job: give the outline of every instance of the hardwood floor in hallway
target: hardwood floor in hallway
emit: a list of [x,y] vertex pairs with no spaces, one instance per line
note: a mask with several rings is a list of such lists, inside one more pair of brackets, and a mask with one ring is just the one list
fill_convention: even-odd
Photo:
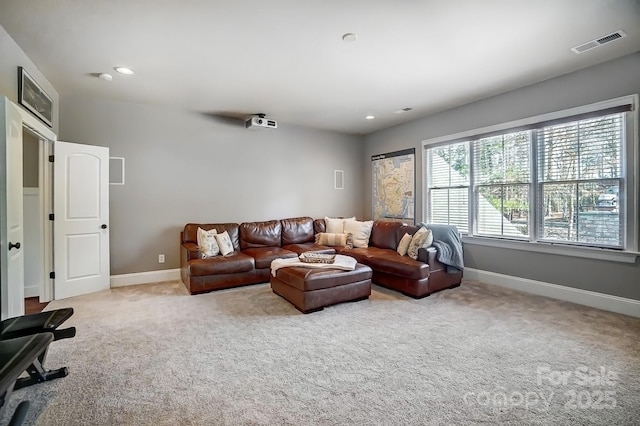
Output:
[[31,297],[29,298],[25,298],[25,314],[29,314],[38,313],[42,311],[48,304],[48,302],[42,303],[39,302],[39,297]]

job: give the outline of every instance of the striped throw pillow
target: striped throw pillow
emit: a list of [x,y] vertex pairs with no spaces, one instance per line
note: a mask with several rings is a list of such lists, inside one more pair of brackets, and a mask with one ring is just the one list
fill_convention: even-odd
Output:
[[328,246],[339,246],[344,247],[349,249],[353,248],[353,235],[350,233],[317,233],[315,239],[316,244]]

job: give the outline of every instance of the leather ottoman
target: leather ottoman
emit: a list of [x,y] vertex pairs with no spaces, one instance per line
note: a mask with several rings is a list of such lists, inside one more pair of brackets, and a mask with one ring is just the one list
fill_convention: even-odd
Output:
[[326,306],[344,302],[363,300],[369,298],[371,291],[371,283],[372,271],[370,267],[357,263],[354,270],[348,271],[333,269],[313,269],[301,267],[285,267],[277,270],[275,278],[271,273],[270,278],[271,287],[273,292],[287,300],[303,313],[308,313],[321,310]]

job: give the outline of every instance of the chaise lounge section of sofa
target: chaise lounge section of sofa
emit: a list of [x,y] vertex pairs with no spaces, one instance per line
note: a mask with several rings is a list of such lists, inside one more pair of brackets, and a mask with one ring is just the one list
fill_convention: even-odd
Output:
[[[373,272],[372,282],[378,285],[392,289],[414,298],[421,298],[441,290],[459,286],[463,275],[462,271],[447,273],[447,266],[438,260],[437,251],[435,247],[419,248],[416,261],[408,256],[398,254],[397,250],[399,242],[406,233],[413,236],[421,227],[393,221],[374,221],[370,237],[368,247],[354,248],[336,247],[337,253],[354,257],[358,262],[370,266]],[[315,220],[314,225],[317,233],[325,231],[325,220]]]

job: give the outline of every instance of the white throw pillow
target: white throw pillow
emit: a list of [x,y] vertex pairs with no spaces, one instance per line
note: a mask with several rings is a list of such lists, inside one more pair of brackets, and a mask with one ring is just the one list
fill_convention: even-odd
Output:
[[426,227],[421,227],[413,236],[408,248],[407,255],[413,259],[417,259],[418,253],[418,249],[424,247],[430,237],[432,242],[431,231],[425,228]]
[[431,246],[433,243],[433,234],[430,229],[429,231],[428,229],[428,235],[423,244],[421,247],[423,248],[427,248]]
[[228,233],[229,232],[225,231],[224,232],[215,236],[220,249],[220,253],[225,256],[234,252],[234,248]]
[[349,233],[353,234],[353,247],[367,248],[373,225],[373,221],[367,221],[345,220],[344,225],[344,233]]
[[407,233],[406,232],[400,241],[397,248],[397,253],[402,256],[406,255],[408,250],[408,248],[412,240],[412,236]]
[[220,253],[219,247],[216,239],[217,231],[216,229],[212,229],[208,231],[198,227],[197,236],[197,242],[199,250],[203,259],[216,256]]
[[340,234],[345,233],[344,229],[344,225],[345,221],[355,221],[356,219],[355,217],[347,218],[333,218],[325,217],[325,233],[331,233]]

